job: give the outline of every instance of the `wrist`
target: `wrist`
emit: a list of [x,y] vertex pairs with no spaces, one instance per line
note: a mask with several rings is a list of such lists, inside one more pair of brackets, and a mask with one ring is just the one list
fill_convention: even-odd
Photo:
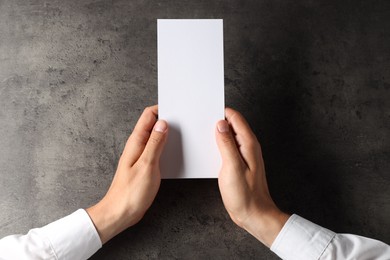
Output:
[[129,222],[129,217],[125,216],[126,212],[118,210],[111,206],[110,207],[109,202],[104,199],[99,202],[86,210],[86,211],[90,217],[100,237],[102,244],[106,243],[108,241],[115,236],[130,226],[128,222]]
[[266,212],[262,212],[258,211],[253,214],[243,223],[242,227],[249,233],[265,245],[270,248],[273,242],[276,238],[279,233],[290,216],[290,215],[280,211],[277,207]]

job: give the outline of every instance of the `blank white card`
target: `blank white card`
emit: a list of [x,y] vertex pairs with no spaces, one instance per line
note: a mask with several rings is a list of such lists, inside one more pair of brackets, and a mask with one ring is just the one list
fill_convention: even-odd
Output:
[[224,119],[224,74],[223,51],[223,19],[157,19],[158,56],[158,92],[159,118],[167,121],[169,126],[169,133],[167,142],[160,161],[161,173],[162,178],[168,179],[175,178],[216,178],[220,169],[221,161],[215,138],[216,121]]

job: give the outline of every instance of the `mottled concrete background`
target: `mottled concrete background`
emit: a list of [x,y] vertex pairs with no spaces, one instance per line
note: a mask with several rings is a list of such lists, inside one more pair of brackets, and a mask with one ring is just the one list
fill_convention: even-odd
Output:
[[[271,0],[235,1],[186,0],[164,1],[57,1],[0,0],[0,236],[27,231],[97,202],[108,188],[124,143],[144,107],[157,102],[156,18],[224,18],[226,104],[240,110],[247,117],[262,143],[271,192],[280,206],[285,210],[299,214],[338,232],[354,233],[390,242],[390,1]],[[249,235],[232,224],[222,205],[216,180],[163,180],[157,199],[141,223],[115,238],[96,254],[92,259],[251,259],[278,259],[275,255]]]

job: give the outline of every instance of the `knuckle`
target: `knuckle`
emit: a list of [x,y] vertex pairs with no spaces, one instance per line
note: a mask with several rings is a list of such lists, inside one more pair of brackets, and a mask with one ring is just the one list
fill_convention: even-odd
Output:
[[161,137],[161,136],[156,134],[152,134],[150,137],[148,142],[154,146],[159,144],[160,143],[162,138]]
[[249,141],[248,139],[247,146],[250,151],[253,151],[258,152],[260,148],[259,142],[258,142],[256,138],[251,138]]
[[247,146],[250,151],[255,151],[256,149],[256,145],[257,147],[256,141],[252,140],[250,140],[249,142],[248,140]]
[[151,161],[149,157],[150,156],[147,156],[145,155],[141,157],[139,162],[140,162],[141,167],[144,168],[149,166],[150,165],[150,161]]
[[157,161],[155,157],[152,153],[151,151],[147,151],[147,153],[143,155],[140,159],[140,164],[141,164],[143,169],[146,169],[153,166],[156,162]]
[[235,140],[229,135],[227,134],[223,136],[222,139],[221,139],[224,144],[232,145],[233,143],[235,146]]

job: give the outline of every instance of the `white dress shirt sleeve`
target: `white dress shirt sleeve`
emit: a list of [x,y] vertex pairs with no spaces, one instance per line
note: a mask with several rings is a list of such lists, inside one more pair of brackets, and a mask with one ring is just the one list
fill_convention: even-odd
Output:
[[72,259],[70,260],[86,259],[93,255],[102,245],[100,238],[89,216],[85,210],[80,209],[65,217],[40,228],[31,229],[26,235],[10,235],[0,240],[0,259]]
[[332,259],[369,259],[390,260],[390,246],[382,242],[375,240],[355,235],[347,234],[337,234],[329,230],[315,224],[297,215],[292,215],[286,223],[271,246],[271,250],[284,260],[315,260],[319,259],[323,260]]

